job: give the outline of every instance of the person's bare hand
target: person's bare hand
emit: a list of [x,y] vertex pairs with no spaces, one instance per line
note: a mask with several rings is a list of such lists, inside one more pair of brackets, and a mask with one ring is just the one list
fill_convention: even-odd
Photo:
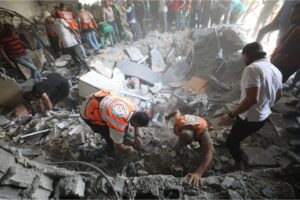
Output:
[[223,126],[227,126],[231,124],[233,120],[228,114],[226,114],[222,116],[221,120],[218,125]]
[[201,175],[200,175],[197,173],[190,173],[186,176],[190,176],[189,183],[190,184],[191,184],[198,187],[198,186],[202,186],[203,184],[203,180],[201,179]]
[[16,64],[12,62],[10,63],[11,67],[16,68],[17,68]]
[[136,154],[138,152],[131,146],[127,149],[127,153],[130,155]]
[[140,144],[142,140],[140,136],[136,136],[135,139],[135,143],[133,144],[138,145]]

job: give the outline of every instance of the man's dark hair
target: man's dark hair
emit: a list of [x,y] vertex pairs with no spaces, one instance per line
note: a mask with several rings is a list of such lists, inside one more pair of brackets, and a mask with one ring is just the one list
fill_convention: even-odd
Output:
[[81,10],[83,7],[82,3],[78,3],[78,10]]
[[66,6],[63,5],[65,4],[61,2],[59,5],[59,8],[62,9]]
[[247,56],[248,60],[247,66],[255,61],[266,57],[266,51],[265,53],[261,44],[257,42],[252,42],[254,43],[250,43],[245,46],[242,51],[242,54]]
[[149,116],[144,112],[134,112],[132,116],[130,122],[132,122],[138,125],[139,126],[144,127],[142,126],[147,126],[149,122]]
[[4,34],[8,36],[12,36],[14,31],[15,31],[15,27],[11,24],[7,23],[3,25],[3,30]]

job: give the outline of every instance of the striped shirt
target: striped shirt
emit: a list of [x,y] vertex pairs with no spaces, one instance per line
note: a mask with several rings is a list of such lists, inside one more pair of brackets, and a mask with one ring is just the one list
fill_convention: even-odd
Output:
[[20,40],[17,34],[15,34],[12,36],[7,36],[4,34],[0,34],[0,44],[2,45],[5,52],[8,57],[13,60],[22,56],[26,55],[24,48],[23,48]]

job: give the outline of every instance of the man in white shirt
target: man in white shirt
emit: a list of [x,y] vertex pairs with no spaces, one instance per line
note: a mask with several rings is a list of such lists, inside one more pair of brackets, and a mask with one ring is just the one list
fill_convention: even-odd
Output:
[[80,64],[88,68],[87,59],[87,57],[84,49],[82,45],[81,46],[81,41],[77,33],[71,28],[70,27],[68,23],[63,19],[58,18],[58,16],[54,16],[57,18],[53,18],[52,16],[45,16],[50,29],[54,32],[55,32],[59,39],[62,45],[62,46],[66,51],[66,52],[70,54],[72,58],[76,65],[80,66]]
[[227,147],[232,155],[236,163],[235,168],[240,170],[243,169],[242,157],[240,147],[240,142],[253,133],[261,129],[264,125],[271,112],[271,108],[274,104],[282,95],[282,75],[278,69],[265,58],[266,54],[263,50],[262,46],[258,42],[254,42],[246,45],[243,49],[242,53],[244,62],[247,66],[244,70],[241,81],[241,100],[237,108],[231,111],[223,117],[220,124],[223,125],[228,125],[235,117],[236,119],[232,127],[231,132],[226,142]]

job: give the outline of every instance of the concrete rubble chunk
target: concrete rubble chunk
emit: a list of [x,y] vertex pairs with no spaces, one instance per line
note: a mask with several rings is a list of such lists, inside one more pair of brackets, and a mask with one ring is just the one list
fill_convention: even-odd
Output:
[[211,176],[212,177],[208,177],[204,179],[204,185],[207,185],[214,188],[219,189],[221,188],[221,182],[219,177]]
[[235,180],[234,178],[230,177],[227,176],[227,178],[226,176],[221,185],[221,186],[224,190],[230,188],[233,183]]
[[97,58],[99,57],[95,57],[90,60],[90,65],[92,69],[108,78],[112,78],[114,69],[114,65],[108,65],[102,62],[103,61]]
[[32,195],[31,193],[31,198],[34,199],[38,199],[36,200],[41,199],[49,199],[50,195],[51,195],[51,191],[47,190],[48,189],[40,188],[41,187],[37,188],[37,191],[36,189]]
[[19,200],[24,199],[20,194],[22,191],[22,189],[15,187],[5,186],[1,186],[0,189],[0,199],[15,199],[13,200],[21,199]]
[[58,186],[59,188],[59,196],[62,197],[84,197],[85,187],[85,183],[80,176],[74,176],[70,177],[60,178]]
[[265,187],[267,188],[263,188],[261,191],[262,195],[268,198],[272,198],[273,196],[273,191],[272,187]]
[[53,179],[46,175],[41,175],[40,178],[40,187],[41,187],[47,190],[52,191],[53,191],[53,181],[54,183]]
[[228,191],[229,197],[229,199],[235,200],[240,199],[244,199],[239,192],[232,190],[229,189]]
[[274,166],[276,165],[276,161],[275,160],[270,153],[259,147],[256,147],[242,146],[242,153],[244,158],[248,165],[253,166]]
[[165,63],[164,59],[161,53],[157,48],[153,48],[150,52],[151,56],[151,67],[154,73],[155,72],[161,72],[165,71],[166,67],[167,67]]
[[137,48],[132,46],[130,47],[125,48],[125,52],[126,51],[130,58],[133,62],[137,62],[143,59],[144,57],[140,50]]
[[[15,166],[16,165],[15,158],[8,152],[2,149],[0,149],[0,161],[1,159],[0,166],[0,172],[5,173],[6,173],[8,169],[12,166]],[[3,162],[4,161],[6,162]]]
[[15,185],[19,186],[20,187],[25,187],[25,188],[29,187],[33,183],[34,179],[37,174],[38,173],[34,173],[33,171],[26,168],[23,168],[21,165],[17,164],[16,167],[16,173],[10,178],[10,182],[11,182]]
[[115,178],[114,187],[117,193],[118,192],[120,194],[122,194],[124,189],[126,178],[124,177],[118,176]]
[[190,71],[192,67],[185,62],[178,62],[173,65],[163,74],[161,78],[161,82],[165,84],[183,81],[188,72],[190,72]]
[[138,64],[130,61],[128,60],[120,60],[122,61],[118,61],[116,67],[121,70],[121,72],[125,74],[127,76],[136,77],[144,81],[153,85],[154,85],[154,83],[158,82],[158,74],[154,73],[150,68],[142,64]]

